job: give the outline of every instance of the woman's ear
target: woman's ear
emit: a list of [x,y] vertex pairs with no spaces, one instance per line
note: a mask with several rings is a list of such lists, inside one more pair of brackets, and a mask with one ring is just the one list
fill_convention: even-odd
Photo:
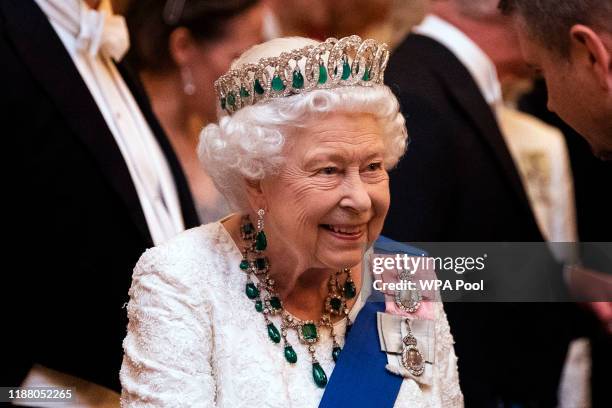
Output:
[[259,208],[268,209],[264,193],[262,187],[262,180],[244,179],[246,194],[251,208],[255,213]]
[[195,55],[195,41],[189,30],[184,27],[175,28],[170,35],[168,44],[170,56],[177,67],[183,67],[191,62]]
[[585,63],[589,65],[600,86],[607,91],[612,90],[612,49],[609,43],[607,48],[604,38],[587,26],[580,24],[576,24],[570,30],[570,34],[572,45],[572,53],[574,57],[582,58]]

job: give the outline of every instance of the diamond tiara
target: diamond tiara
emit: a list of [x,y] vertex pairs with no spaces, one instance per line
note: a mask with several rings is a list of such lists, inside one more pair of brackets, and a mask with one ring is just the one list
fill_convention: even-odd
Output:
[[246,64],[237,69],[231,70],[219,78],[214,84],[221,108],[230,115],[243,107],[256,104],[261,101],[303,93],[316,89],[328,89],[346,86],[370,86],[383,83],[385,70],[389,57],[388,45],[372,39],[363,40],[358,36],[354,35],[343,39],[330,38],[317,45],[309,45],[302,48],[282,53],[277,57],[262,58],[255,64]]

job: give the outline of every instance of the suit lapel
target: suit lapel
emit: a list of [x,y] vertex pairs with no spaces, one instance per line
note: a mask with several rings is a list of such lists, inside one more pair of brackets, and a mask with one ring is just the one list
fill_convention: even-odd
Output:
[[199,220],[189,186],[184,174],[182,167],[176,155],[159,122],[154,114],[147,97],[137,77],[129,68],[126,64],[119,62],[116,66],[137,103],[165,156],[173,176],[175,183],[181,207],[184,223],[186,228],[190,228],[199,225]]
[[436,41],[427,37],[411,33],[411,38],[417,45],[420,50],[427,50],[431,68],[445,85],[445,87],[456,101],[459,108],[463,110],[483,139],[491,149],[501,167],[504,176],[511,186],[517,198],[525,210],[534,218],[524,187],[493,112],[480,92],[476,83],[469,72],[451,51]]

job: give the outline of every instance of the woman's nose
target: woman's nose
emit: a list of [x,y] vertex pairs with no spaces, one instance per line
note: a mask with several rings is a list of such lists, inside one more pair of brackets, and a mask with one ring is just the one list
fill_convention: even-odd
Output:
[[344,194],[340,204],[341,207],[353,209],[356,212],[364,212],[370,210],[372,203],[369,192],[366,185],[361,178],[359,172],[347,174],[344,184]]

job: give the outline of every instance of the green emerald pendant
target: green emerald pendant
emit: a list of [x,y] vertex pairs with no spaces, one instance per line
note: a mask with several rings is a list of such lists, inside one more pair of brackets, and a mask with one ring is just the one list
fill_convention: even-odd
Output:
[[301,331],[302,329],[302,335],[305,340],[313,340],[317,339],[317,329],[315,324],[311,323],[307,323],[302,326]]
[[228,105],[235,107],[235,96],[233,92],[229,92],[226,99]]
[[356,288],[354,282],[350,281],[346,281],[344,285],[344,295],[346,299],[352,299],[356,294]]
[[282,306],[281,305],[281,300],[276,296],[272,296],[269,300],[270,307],[276,310],[280,310]]
[[297,355],[292,346],[288,345],[284,347],[284,355],[287,362],[292,363],[292,364],[297,362]]
[[343,80],[347,80],[349,77],[351,73],[351,68],[348,62],[349,61],[345,59],[343,65],[343,67],[341,79]]
[[342,305],[342,300],[338,298],[333,298],[331,299],[330,300],[330,305],[333,310],[338,311],[341,309]]
[[261,300],[257,300],[255,303],[255,309],[256,311],[261,313],[263,310],[263,304]]
[[243,270],[247,270],[249,267],[249,261],[245,259],[243,259],[240,264],[240,269]]
[[369,81],[370,79],[370,68],[368,67],[366,67],[364,74],[362,78],[363,81]]
[[267,240],[264,231],[259,231],[256,237],[255,249],[258,251],[262,251],[266,249],[267,247]]
[[262,95],[266,92],[265,91],[258,79],[255,79],[254,88],[254,90],[257,94]]
[[295,89],[299,89],[303,88],[304,84],[304,80],[303,76],[300,71],[294,71],[293,74],[292,83],[292,87]]
[[259,290],[255,285],[254,283],[250,282],[246,285],[245,293],[249,299],[254,299],[258,297],[259,295]]
[[280,333],[276,327],[273,323],[269,323],[267,326],[268,334],[270,339],[275,343],[279,343],[281,339]]
[[272,81],[272,89],[277,92],[281,92],[285,90],[286,87],[281,78],[279,75],[275,75]]
[[314,362],[312,366],[312,370],[313,378],[315,383],[318,387],[323,388],[326,386],[328,380],[326,375],[323,369],[318,362]]
[[339,347],[334,347],[332,351],[332,357],[335,363],[336,362],[340,354],[341,350],[341,348]]
[[319,68],[319,75],[318,84],[324,84],[327,80],[327,71],[324,65],[320,63]]

